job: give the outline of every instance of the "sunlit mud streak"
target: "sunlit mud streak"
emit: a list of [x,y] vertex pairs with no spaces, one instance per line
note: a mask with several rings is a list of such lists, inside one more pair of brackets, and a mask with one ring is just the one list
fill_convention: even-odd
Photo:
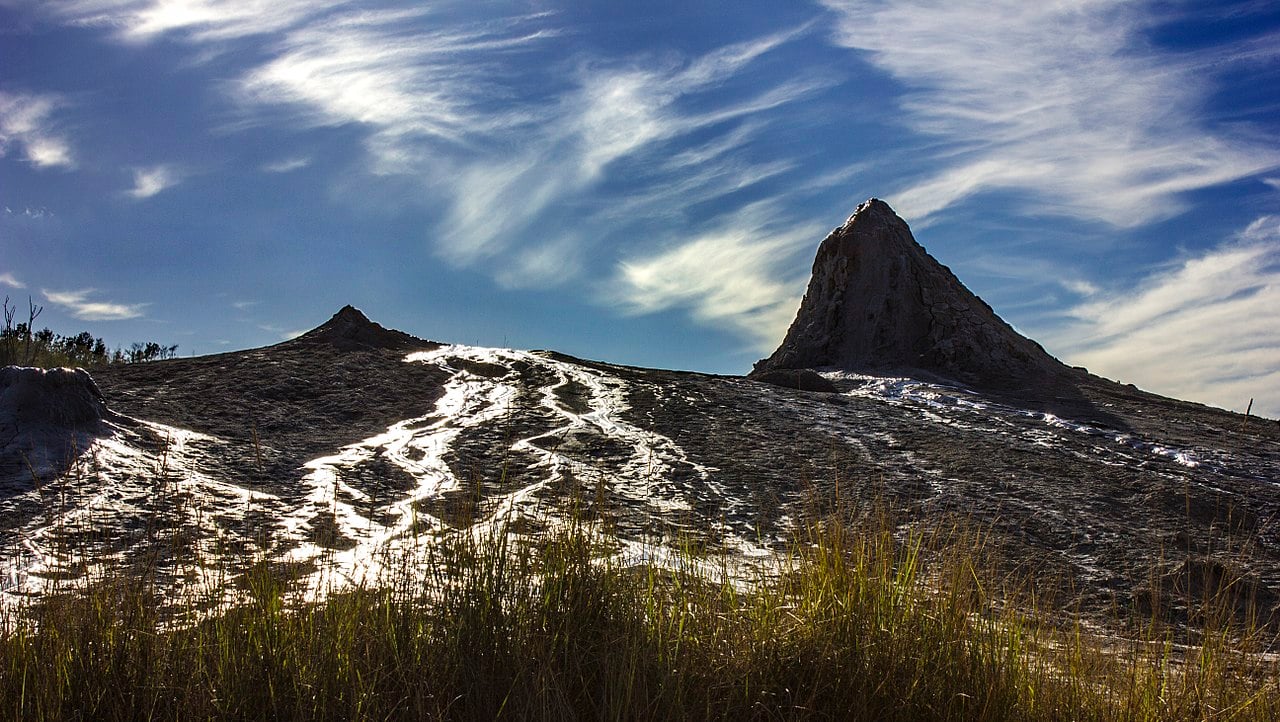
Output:
[[[705,485],[715,470],[692,462],[670,438],[634,426],[621,417],[627,408],[625,383],[599,370],[568,364],[538,353],[453,345],[410,355],[405,362],[436,365],[452,373],[432,414],[395,424],[384,433],[308,463],[305,483],[311,488],[305,503],[281,520],[281,531],[299,541],[285,557],[291,561],[323,561],[311,584],[313,591],[379,576],[387,559],[402,560],[424,544],[424,535],[446,531],[448,524],[420,509],[419,502],[460,488],[462,483],[446,458],[458,438],[467,429],[501,423],[522,392],[533,397],[555,425],[547,431],[510,441],[510,448],[536,456],[539,480],[485,501],[485,515],[473,523],[473,531],[521,518],[549,517],[537,493],[570,479],[607,484],[606,494],[630,506],[649,506],[658,514],[689,513],[691,488],[672,482],[673,472],[679,467]],[[345,471],[376,458],[387,460],[416,480],[416,487],[396,499],[378,499],[344,481]],[[624,460],[606,465],[562,451],[564,441],[584,435],[606,439],[627,450]],[[350,548],[335,550],[305,539],[310,524],[328,518]],[[518,366],[540,370],[552,382],[535,389],[523,389]],[[572,383],[581,391],[582,410],[576,411],[560,395]],[[482,375],[466,367],[486,369]],[[723,499],[726,509],[733,500]]]

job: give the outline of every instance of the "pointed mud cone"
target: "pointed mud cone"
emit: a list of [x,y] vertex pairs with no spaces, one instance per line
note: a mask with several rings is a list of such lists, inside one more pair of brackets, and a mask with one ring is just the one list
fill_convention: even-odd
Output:
[[823,368],[872,373],[898,373],[926,378],[937,377],[977,387],[1006,391],[1032,389],[1069,379],[1074,371],[1048,354],[1040,345],[1016,332],[915,241],[906,223],[885,202],[871,198],[820,244],[802,305],[781,346],[769,357],[754,365],[753,378],[782,369]]
[[427,342],[400,331],[386,328],[372,321],[363,312],[348,304],[342,308],[324,324],[300,336],[292,341],[305,344],[312,343],[321,343],[330,345],[344,351],[381,349],[402,350],[423,347]]

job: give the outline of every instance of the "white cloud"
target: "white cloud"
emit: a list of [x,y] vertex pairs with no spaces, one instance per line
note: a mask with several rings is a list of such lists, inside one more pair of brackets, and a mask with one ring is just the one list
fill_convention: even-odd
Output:
[[[1183,209],[1179,193],[1251,176],[1280,165],[1280,153],[1275,144],[1232,136],[1226,129],[1209,130],[1200,119],[1203,100],[1210,94],[1209,76],[1196,57],[1159,55],[1144,40],[1143,4],[1117,0],[1095,0],[1085,3],[1028,3],[1021,0],[957,0],[953,2],[857,0],[822,0],[839,18],[834,42],[864,52],[866,59],[907,86],[903,116],[916,130],[944,141],[932,160],[943,169],[913,183],[890,198],[900,213],[917,221],[983,191],[1002,189],[1028,193],[1033,210],[1101,220],[1117,226],[1132,226],[1168,217]],[[1212,62],[1230,62],[1220,52]]]
[[[730,191],[791,168],[781,163],[756,167],[741,162],[714,169],[718,159],[741,147],[760,126],[743,119],[793,101],[819,86],[803,80],[709,112],[686,112],[679,105],[697,94],[717,88],[762,55],[804,31],[794,30],[731,45],[681,63],[668,58],[602,67],[586,59],[564,72],[568,87],[557,97],[521,98],[520,77],[530,71],[524,55],[558,34],[545,15],[507,17],[478,24],[453,20],[429,9],[338,12],[290,25],[269,48],[269,60],[245,72],[233,85],[233,96],[250,112],[265,118],[280,110],[281,121],[308,126],[361,126],[375,173],[411,175],[424,180],[432,200],[445,208],[432,239],[440,255],[455,266],[485,264],[503,286],[543,286],[566,282],[582,267],[583,246],[601,242],[600,228],[617,216],[604,206],[569,230],[546,220],[585,198],[608,178],[615,164],[640,158],[666,141],[714,126],[701,155],[681,157],[681,164],[649,178],[653,185],[629,195],[625,203],[642,203],[648,194],[662,194],[686,173]],[[682,201],[712,197],[717,191],[703,187]]]
[[[801,30],[792,30],[723,47],[692,60],[684,67],[633,67],[622,69],[587,68],[581,72],[579,93],[568,102],[568,123],[579,150],[578,171],[584,178],[595,178],[613,161],[631,154],[651,143],[790,102],[813,89],[813,84],[804,82],[772,89],[748,101],[703,114],[679,111],[677,104],[682,99],[719,86],[742,71],[756,59],[797,36]],[[677,163],[703,162],[741,146],[759,126],[741,126],[721,141],[705,145],[700,156],[685,156]]]
[[1064,290],[1078,297],[1087,297],[1099,293],[1099,287],[1061,259],[1049,259],[1025,256],[1008,249],[1001,249],[994,253],[982,253],[961,259],[964,278],[974,278],[982,276],[1000,279],[1004,287],[1015,287],[1025,291],[1032,291],[1036,289],[1055,288]]
[[1101,289],[1095,284],[1089,281],[1082,279],[1061,278],[1057,281],[1069,291],[1077,295],[1086,297],[1096,295]]
[[134,186],[126,193],[136,199],[146,199],[174,186],[181,182],[182,176],[174,167],[167,165],[159,165],[146,168],[137,168],[133,169]]
[[3,285],[18,289],[26,288],[25,284],[21,282],[10,272],[6,272],[4,273],[0,273],[0,285]]
[[167,34],[180,34],[196,40],[209,41],[227,40],[245,36],[278,32],[324,11],[331,4],[310,0],[65,0],[51,5],[50,10],[60,17],[75,24],[113,27],[121,39],[132,42],[145,42]]
[[[716,106],[715,110],[703,113],[681,111],[679,101],[718,87],[747,68],[755,59],[797,36],[802,30],[793,30],[727,46],[694,59],[685,68],[637,67],[620,70],[590,69],[582,75],[580,92],[569,104],[571,124],[580,149],[579,172],[593,179],[611,162],[631,154],[651,143],[788,104],[820,87],[820,83],[804,80],[770,89],[748,100],[735,104]],[[685,155],[684,162],[704,161],[730,151],[746,142],[760,124],[740,126],[721,142],[706,144],[701,157]]]
[[528,118],[478,110],[489,97],[504,95],[492,62],[479,54],[516,50],[554,34],[549,31],[523,28],[519,19],[471,27],[435,21],[430,9],[351,12],[291,29],[277,42],[271,59],[248,72],[235,83],[235,96],[248,107],[261,110],[289,107],[288,120],[312,126],[362,125],[373,131],[368,145],[389,171],[406,170],[396,161],[416,157],[410,141],[426,138],[459,143],[469,136],[528,122]]
[[558,285],[579,275],[584,267],[581,256],[581,239],[571,235],[562,235],[549,241],[537,244],[526,244],[512,255],[507,261],[495,268],[494,276],[499,285],[507,289],[526,288],[543,288]]
[[231,303],[233,308],[243,311],[260,304],[258,301],[250,300],[238,300]]
[[[480,23],[457,22],[432,9],[361,9],[345,4],[317,12],[309,4],[213,0],[78,0],[67,7],[79,21],[111,22],[123,39],[145,41],[167,34],[202,43],[261,32],[275,35],[263,45],[265,59],[229,84],[231,95],[253,118],[310,127],[350,126],[364,131],[373,173],[422,176],[433,201],[444,208],[432,239],[440,255],[455,266],[483,266],[504,287],[547,287],[581,276],[597,248],[617,257],[605,244],[652,219],[676,220],[697,204],[748,188],[794,169],[792,160],[748,160],[752,141],[769,126],[768,113],[826,86],[819,78],[798,76],[729,103],[713,95],[768,53],[808,31],[802,27],[733,44],[691,58],[645,56],[606,62],[581,57],[563,67],[556,96],[528,95],[520,79],[530,71],[524,55],[557,34],[552,16],[517,16]],[[797,306],[803,279],[776,280],[776,264],[797,247],[810,245],[819,233],[789,234],[748,213],[725,226],[646,257],[652,236],[629,248],[631,256],[618,272],[625,291],[607,300],[638,313],[681,307],[701,322],[728,327],[762,346],[776,342]],[[148,197],[177,181],[170,167],[138,171],[133,196]],[[266,172],[289,172],[306,161],[289,158],[262,167]],[[607,184],[625,176],[629,189],[613,198]],[[720,269],[714,276],[705,271],[708,261]]]
[[[574,207],[579,223],[537,251],[536,268],[561,270],[555,276],[499,271],[504,284],[545,285],[572,277],[586,244],[598,243],[602,237],[641,216],[640,208],[664,214],[679,213],[695,203],[738,190],[790,169],[789,162],[753,163],[728,158],[764,127],[757,114],[791,102],[819,88],[818,82],[802,81],[770,89],[736,104],[720,105],[711,113],[686,110],[683,103],[721,86],[761,55],[796,36],[796,30],[724,47],[683,64],[632,64],[624,68],[584,67],[579,70],[576,90],[565,96],[536,131],[528,132],[516,152],[471,162],[459,170],[449,186],[450,206],[437,239],[442,255],[461,266],[494,259],[535,233],[542,236],[558,230],[544,222],[557,210],[591,196],[613,175],[625,175],[632,187],[627,196],[589,208]],[[711,128],[711,137],[696,147],[667,156],[668,142]]]
[[263,165],[261,171],[268,173],[288,173],[306,167],[311,164],[311,159],[307,157],[292,157],[283,159]]
[[445,258],[456,265],[470,265],[495,256],[526,240],[523,234],[553,201],[566,194],[574,176],[567,156],[529,152],[509,160],[476,161],[460,169],[444,191],[451,195],[449,210],[436,241],[438,249]]
[[3,209],[4,215],[10,217],[18,217],[26,220],[35,221],[39,221],[55,217],[55,214],[47,208],[36,208],[26,207],[20,212],[15,211],[6,205]]
[[90,300],[90,296],[96,292],[92,288],[73,291],[60,291],[41,290],[48,302],[68,310],[73,317],[81,320],[102,321],[123,320],[141,317],[147,304],[125,304]]
[[782,229],[767,222],[774,210],[766,204],[746,209],[732,221],[651,255],[636,255],[619,263],[607,297],[629,313],[644,314],[679,308],[687,310],[697,322],[729,329],[748,340],[754,350],[769,352],[780,342],[800,303],[803,278],[787,278],[782,266],[797,250],[809,247],[821,229],[811,226]]
[[276,335],[280,341],[284,341],[291,340],[305,334],[308,330],[290,330],[283,326],[272,324],[256,324],[257,328]]
[[549,30],[523,28],[527,16],[467,25],[446,19],[433,7],[398,9],[384,4],[379,8],[363,2],[320,2],[316,0],[65,0],[47,10],[66,23],[109,27],[122,42],[153,42],[165,36],[185,40],[207,53],[218,53],[228,47],[224,41],[261,35],[261,54],[268,58],[228,84],[233,95],[250,111],[288,110],[282,118],[309,126],[366,125],[372,132],[367,145],[391,169],[399,157],[412,156],[415,149],[403,142],[406,137],[432,136],[457,142],[464,136],[515,121],[475,110],[474,105],[502,93],[489,75],[495,64],[478,53],[501,53],[551,35]]
[[1250,397],[1255,399],[1254,411],[1280,417],[1280,323],[1276,323],[1276,309],[1280,307],[1280,219],[1264,216],[1230,242],[1155,273],[1131,290],[1100,294],[1068,310],[1072,322],[1044,338],[1048,347],[1070,363],[1088,366],[1091,371],[1160,393],[1243,411]]
[[[120,40],[143,42],[167,36],[219,53],[229,38],[263,34],[252,57],[261,58],[224,86],[250,121],[303,127],[347,127],[363,133],[373,174],[410,176],[425,187],[424,203],[440,213],[430,237],[438,253],[453,266],[481,266],[505,287],[547,286],[567,282],[587,267],[589,255],[646,217],[620,215],[625,208],[672,220],[698,203],[739,190],[793,169],[791,161],[747,161],[750,143],[766,126],[763,115],[825,86],[813,77],[797,77],[731,103],[712,95],[767,53],[809,31],[803,27],[732,44],[695,57],[681,58],[669,53],[603,61],[580,55],[547,68],[547,41],[561,34],[556,13],[516,14],[473,22],[439,5],[410,6],[259,0],[68,0],[57,12],[64,20],[114,27]],[[173,179],[163,174],[137,177],[135,198],[158,192]],[[266,172],[285,172],[300,167],[300,160],[288,158],[262,167]],[[609,190],[609,182],[626,178],[627,194]]]
[[50,118],[61,102],[55,95],[12,94],[0,91],[0,157],[7,155],[11,147],[21,147],[27,161],[40,168],[50,168],[57,167],[72,168],[75,164],[69,143],[55,132]]

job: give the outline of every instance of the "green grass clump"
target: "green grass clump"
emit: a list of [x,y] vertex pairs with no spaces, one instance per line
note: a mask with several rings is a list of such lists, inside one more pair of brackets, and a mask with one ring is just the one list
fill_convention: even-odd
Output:
[[31,720],[244,719],[320,720],[489,719],[1242,720],[1280,720],[1275,661],[1254,653],[1259,639],[1234,629],[1202,630],[1202,646],[1183,650],[1153,626],[1136,642],[1088,634],[1079,626],[1056,626],[1020,591],[1024,585],[992,573],[980,535],[949,530],[902,532],[889,523],[827,519],[809,526],[774,570],[748,585],[711,577],[687,555],[685,569],[622,566],[599,531],[584,521],[532,537],[457,534],[438,542],[427,565],[404,570],[386,585],[335,594],[321,602],[291,602],[288,581],[276,567],[259,564],[243,577],[248,601],[191,623],[174,624],[145,578],[95,584],[88,593],[50,599],[5,619],[0,637],[0,718]]

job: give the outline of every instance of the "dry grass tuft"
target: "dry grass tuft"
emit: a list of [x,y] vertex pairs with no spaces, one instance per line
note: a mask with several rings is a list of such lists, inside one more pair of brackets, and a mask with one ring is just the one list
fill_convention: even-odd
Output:
[[961,527],[905,532],[882,515],[830,514],[808,525],[773,572],[746,586],[708,577],[687,555],[681,569],[621,566],[588,520],[523,539],[500,532],[481,538],[459,533],[439,541],[429,565],[403,571],[386,586],[341,593],[319,603],[290,602],[288,576],[277,567],[258,563],[244,576],[249,601],[187,625],[174,622],[147,578],[105,579],[83,594],[60,596],[0,619],[0,717],[28,720],[247,719],[318,720],[463,719],[1222,720],[1280,720],[1280,683],[1265,633],[1215,621],[1235,617],[1207,614],[1195,648],[1175,645],[1172,630],[1151,623],[1135,641],[1095,634],[1042,613],[1021,580],[994,572],[982,535]]

